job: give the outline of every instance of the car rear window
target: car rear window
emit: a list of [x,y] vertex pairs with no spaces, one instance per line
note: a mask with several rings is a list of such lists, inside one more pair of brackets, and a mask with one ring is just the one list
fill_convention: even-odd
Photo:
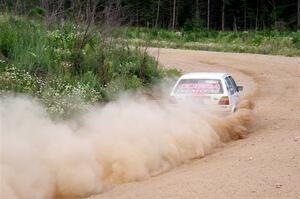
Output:
[[177,85],[175,89],[175,93],[178,94],[189,94],[193,95],[210,94],[222,94],[223,92],[223,90],[221,82],[219,79],[182,79]]

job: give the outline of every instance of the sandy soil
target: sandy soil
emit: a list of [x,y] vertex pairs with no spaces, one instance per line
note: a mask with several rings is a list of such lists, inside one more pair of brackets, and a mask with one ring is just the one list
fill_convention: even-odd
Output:
[[[210,155],[179,167],[159,176],[151,178],[145,181],[112,186],[102,194],[90,197],[98,199],[111,198],[133,199],[150,198],[190,198],[278,198],[300,198],[300,58],[290,58],[278,56],[271,56],[248,54],[241,54],[197,51],[166,49],[159,49],[159,62],[166,67],[175,67],[184,71],[225,71],[231,73],[239,84],[244,86],[245,92],[253,93],[256,105],[254,123],[250,133],[246,139],[230,142]],[[152,55],[157,56],[157,49],[149,49]]]

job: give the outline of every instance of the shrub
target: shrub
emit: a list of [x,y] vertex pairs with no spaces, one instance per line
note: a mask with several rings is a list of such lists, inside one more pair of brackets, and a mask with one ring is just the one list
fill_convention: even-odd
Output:
[[36,8],[32,8],[28,13],[29,18],[30,17],[34,17],[41,18],[45,16],[46,14],[46,10],[44,8],[38,7],[34,7]]
[[166,74],[162,69],[158,67],[156,61],[138,48],[132,48],[125,42],[112,40],[103,38],[100,32],[94,26],[91,31],[86,31],[86,26],[82,25],[75,25],[71,22],[67,22],[62,25],[55,24],[49,28],[40,20],[28,20],[24,18],[8,17],[7,20],[0,21],[1,30],[0,33],[0,91],[2,94],[8,92],[16,92],[30,94],[40,99],[48,108],[49,112],[57,114],[64,117],[68,117],[77,111],[85,110],[89,103],[105,101],[114,99],[116,95],[124,90],[146,88],[158,81]]
[[61,117],[69,117],[76,112],[87,110],[89,104],[94,103],[102,99],[100,92],[95,89],[92,85],[83,81],[75,82],[69,82],[65,80],[56,78],[49,80],[42,79],[35,76],[24,70],[19,69],[13,66],[8,66],[1,72],[0,79],[0,94],[4,95],[8,93],[15,92],[33,95],[38,98],[51,114]]
[[217,31],[213,30],[209,31],[200,28],[196,30],[193,29],[194,26],[192,21],[188,21],[182,32],[175,32],[162,29],[151,29],[128,27],[116,29],[114,32],[118,32],[118,38],[122,38],[134,45],[142,45],[159,47],[180,48],[184,48],[200,50],[207,50],[231,52],[240,52],[257,53],[292,56],[299,56],[300,52],[300,32],[280,31],[246,31],[240,32],[224,31]]

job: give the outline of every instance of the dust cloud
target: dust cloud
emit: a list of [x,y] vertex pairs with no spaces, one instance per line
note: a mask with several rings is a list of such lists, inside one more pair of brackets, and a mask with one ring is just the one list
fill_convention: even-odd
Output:
[[82,197],[100,193],[106,185],[118,183],[142,180],[169,170],[174,167],[195,158],[200,158],[210,153],[225,141],[241,138],[246,135],[248,126],[251,120],[251,111],[253,107],[250,98],[245,98],[236,112],[228,116],[217,116],[199,105],[189,104],[171,104],[167,102],[151,100],[136,95],[132,96],[127,95],[114,102],[101,106],[93,106],[89,112],[68,121],[55,121],[51,120],[40,104],[31,98],[25,97],[0,97],[0,199],[51,199],[59,196],[68,197]]

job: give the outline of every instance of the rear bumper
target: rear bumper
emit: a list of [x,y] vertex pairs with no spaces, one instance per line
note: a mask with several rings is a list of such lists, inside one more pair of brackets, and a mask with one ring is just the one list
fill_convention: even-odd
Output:
[[232,113],[234,109],[232,104],[228,105],[219,105],[217,100],[217,102],[210,97],[204,98],[187,98],[174,96],[170,96],[172,97],[170,101],[172,104],[176,104],[189,103],[196,105],[198,104],[203,107],[204,107],[213,112],[217,112]]
[[[219,114],[217,113],[224,114],[229,114],[233,112],[232,110],[232,106],[228,105],[209,104],[199,104],[200,107],[204,108],[210,112],[213,112]],[[170,101],[170,105],[179,106],[181,106],[180,103],[172,101],[171,103]],[[198,105],[193,104],[196,106]],[[185,106],[184,103],[183,106]]]
[[222,105],[218,105],[218,109],[223,112],[232,112],[231,107],[230,106]]
[[209,110],[213,113],[217,114],[218,115],[228,115],[232,113],[231,107],[230,106],[222,105],[208,105],[207,109],[208,107],[208,111]]

